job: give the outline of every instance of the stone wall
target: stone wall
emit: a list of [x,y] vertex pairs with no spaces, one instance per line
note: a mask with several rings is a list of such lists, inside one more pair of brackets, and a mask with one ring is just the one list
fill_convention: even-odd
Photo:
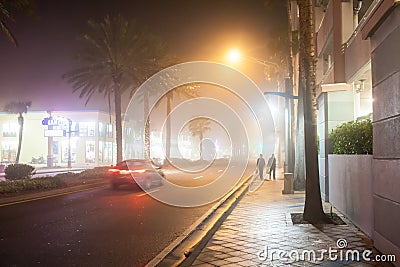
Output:
[[[399,229],[400,221],[400,105],[400,54],[399,50],[400,38],[400,5],[394,5],[376,24],[376,28],[370,33],[372,54],[371,55],[374,107],[373,123],[374,145],[373,174],[374,220],[374,230],[373,237],[376,248],[385,254],[395,254],[397,259],[400,259],[400,233]],[[399,260],[395,265],[400,266]]]
[[371,237],[373,234],[373,207],[372,186],[373,182],[372,163],[372,155],[328,155],[329,167],[329,202],[347,217],[365,233]]

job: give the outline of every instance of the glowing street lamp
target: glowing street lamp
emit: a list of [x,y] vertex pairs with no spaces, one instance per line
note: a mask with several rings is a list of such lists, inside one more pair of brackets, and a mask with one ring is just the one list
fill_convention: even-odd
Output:
[[279,65],[274,62],[259,59],[254,57],[248,56],[247,55],[243,56],[238,49],[233,49],[228,52],[227,57],[228,61],[232,63],[236,63],[242,59],[243,58],[255,62],[264,66],[268,67],[272,66],[279,69],[280,67]]
[[233,49],[229,51],[228,56],[228,60],[231,62],[235,63],[241,60],[241,55],[240,51],[236,49]]

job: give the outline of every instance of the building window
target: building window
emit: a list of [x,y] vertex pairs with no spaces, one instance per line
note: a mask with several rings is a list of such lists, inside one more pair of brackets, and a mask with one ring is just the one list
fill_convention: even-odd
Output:
[[106,125],[100,122],[99,123],[99,137],[106,137]]
[[99,151],[98,155],[99,163],[100,163],[104,162],[103,155],[104,146],[105,146],[103,141],[99,141],[99,149],[98,153]]
[[103,153],[104,159],[103,157],[104,161],[104,162],[111,163],[113,159],[113,143],[111,142],[105,142],[104,155]]
[[99,162],[104,163],[111,163],[112,161],[113,143],[111,142],[106,142],[100,141],[99,144]]
[[133,136],[134,133],[132,128],[128,127],[126,127],[125,130],[125,136],[129,137],[127,136]]
[[95,122],[79,122],[79,136],[95,136]]
[[112,138],[113,136],[113,125],[111,124],[107,124],[107,137]]
[[[68,161],[69,153],[69,142],[68,140],[64,140],[61,144],[61,160],[63,163],[67,163]],[[70,148],[71,150],[71,162],[74,163],[76,162],[77,141],[75,138],[71,138]]]
[[88,163],[94,163],[95,161],[95,141],[86,141],[86,150],[85,162]]
[[111,163],[112,161],[112,142],[107,142],[99,141],[99,162],[104,163]]
[[91,137],[95,136],[96,130],[96,123],[94,122],[89,122],[88,125],[88,136],[93,136]]
[[1,158],[1,162],[8,163],[15,162],[16,158],[17,142],[2,141],[2,145]]
[[73,121],[71,125],[71,135],[72,137],[77,136],[79,136],[79,125],[78,123]]
[[2,129],[2,136],[5,137],[16,137],[19,127],[17,123],[4,123]]

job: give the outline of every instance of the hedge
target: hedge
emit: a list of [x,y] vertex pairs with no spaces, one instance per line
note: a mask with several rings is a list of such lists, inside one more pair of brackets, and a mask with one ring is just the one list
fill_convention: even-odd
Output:
[[333,150],[333,154],[373,154],[373,136],[372,123],[370,118],[365,119],[360,119],[353,122],[348,122],[344,123],[333,129],[330,135],[330,139],[332,140]]
[[41,190],[39,191],[59,188],[62,188],[66,186],[65,182],[62,181],[62,179],[54,177],[43,177],[45,178],[26,179],[22,179],[10,181],[5,181],[0,183],[0,195],[24,192],[34,191]]
[[7,166],[4,171],[5,173],[5,178],[9,180],[26,179],[31,177],[34,173],[35,168],[33,166],[25,164],[11,164]]

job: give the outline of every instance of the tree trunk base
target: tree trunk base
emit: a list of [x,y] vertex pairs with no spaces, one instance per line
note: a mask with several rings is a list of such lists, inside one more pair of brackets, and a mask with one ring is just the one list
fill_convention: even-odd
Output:
[[304,213],[303,216],[303,220],[308,222],[311,224],[335,224],[331,218],[329,218],[327,214],[323,213],[316,215],[318,214],[312,214],[310,215],[306,213]]

